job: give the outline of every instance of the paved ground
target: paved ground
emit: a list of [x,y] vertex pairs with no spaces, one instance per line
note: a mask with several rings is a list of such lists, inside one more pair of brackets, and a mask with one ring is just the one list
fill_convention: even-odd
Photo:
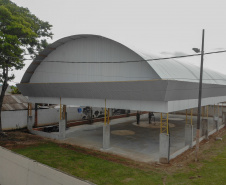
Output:
[[[135,116],[130,117],[117,119],[111,121],[111,131],[126,130],[132,131],[135,133],[132,135],[119,135],[111,134],[111,148],[105,151],[106,152],[114,153],[120,155],[136,160],[144,162],[149,162],[158,161],[159,147],[159,138],[160,128],[145,128],[137,126],[133,123],[137,121]],[[103,127],[103,123],[99,122],[92,125],[83,125],[70,128],[67,132],[67,138],[63,141],[65,142],[104,151],[103,148],[102,150]],[[172,154],[185,146],[184,136],[185,122],[185,115],[172,115],[172,113],[169,117],[169,122],[175,124],[176,127],[170,128],[170,154]],[[213,130],[215,127],[213,123],[213,118],[209,118],[209,131]],[[147,115],[141,115],[141,121],[147,121]],[[194,126],[196,129],[196,118],[197,117],[193,116],[193,120]],[[160,114],[155,114],[156,121],[159,121]],[[194,129],[194,140],[196,130]]]

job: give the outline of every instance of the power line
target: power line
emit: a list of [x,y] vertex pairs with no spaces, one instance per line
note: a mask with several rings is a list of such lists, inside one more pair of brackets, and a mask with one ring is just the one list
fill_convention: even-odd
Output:
[[[77,62],[65,61],[44,61],[45,62],[51,62],[66,63],[126,63],[141,62],[150,61],[165,60],[170,59],[183,58],[196,56],[200,56],[202,54],[192,54],[190,55],[177,56],[171,57],[166,57],[160,58],[148,59],[138,60],[124,61],[110,62],[112,61],[106,62],[83,62],[85,61],[81,62]],[[221,53],[226,52],[226,50],[222,50],[224,51],[220,51],[212,52],[204,53],[204,55],[214,54],[217,53]],[[34,60],[38,62],[38,61],[42,61],[44,60]]]
[[[37,73],[47,73],[64,74],[70,74],[74,76],[81,77],[86,76],[95,77],[93,76],[98,77],[104,77],[104,78],[108,77],[113,78],[117,77],[126,78],[124,79],[128,78],[145,79],[149,79],[151,78],[147,76],[142,77],[130,76],[118,76],[120,75],[115,76],[96,74],[83,74],[73,73],[66,71],[68,72],[56,71],[50,71],[38,70],[34,72]],[[165,79],[169,79],[169,80],[173,79],[178,80],[193,80],[191,81],[200,80],[197,78],[185,78],[169,77],[171,78],[167,77],[169,78],[163,78]],[[205,78],[202,80],[211,80],[209,81],[217,80],[226,81],[226,79],[222,78]],[[25,71],[26,73],[26,70],[22,70],[20,71]]]
[[[193,54],[189,55],[185,55],[169,57],[157,58],[146,59],[138,60],[119,61],[110,61],[106,62],[108,61],[102,62],[87,62],[83,61],[79,62],[63,61],[43,61],[46,62],[50,62],[67,63],[128,63],[139,62],[152,61],[165,60],[170,59],[183,58],[196,56],[200,56],[202,54]],[[223,51],[208,52],[203,54],[206,55],[213,54],[222,53],[226,52],[226,50],[221,50]],[[43,60],[27,59],[22,59],[22,61],[31,60],[35,61],[36,62],[42,62]],[[19,59],[21,58],[17,57],[5,56],[11,58],[15,58]],[[2,54],[1,56],[3,56]]]

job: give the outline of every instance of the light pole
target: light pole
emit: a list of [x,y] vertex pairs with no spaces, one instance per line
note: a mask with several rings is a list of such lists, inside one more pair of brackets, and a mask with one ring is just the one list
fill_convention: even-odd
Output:
[[[196,139],[196,146],[195,157],[195,161],[199,160],[198,159],[199,144],[200,132],[201,110],[201,106],[202,90],[202,85],[203,69],[203,64],[204,48],[204,37],[205,31],[203,28],[202,33],[202,43],[201,58],[200,73],[199,88],[198,105],[198,109],[197,122]],[[193,48],[193,50],[197,53],[198,53],[201,51],[197,48]]]

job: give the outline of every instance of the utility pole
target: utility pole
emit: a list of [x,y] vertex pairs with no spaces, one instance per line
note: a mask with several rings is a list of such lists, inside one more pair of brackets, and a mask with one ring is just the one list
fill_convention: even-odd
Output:
[[203,28],[202,35],[202,42],[201,59],[200,72],[199,89],[198,106],[198,111],[197,122],[196,139],[196,144],[195,157],[195,161],[198,161],[199,144],[200,134],[200,128],[201,107],[202,90],[202,85],[203,69],[203,64],[204,48],[204,37],[205,31]]

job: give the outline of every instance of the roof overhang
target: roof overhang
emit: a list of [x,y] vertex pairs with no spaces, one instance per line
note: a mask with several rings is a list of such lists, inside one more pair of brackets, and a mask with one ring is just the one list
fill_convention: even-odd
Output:
[[[190,82],[186,82],[170,80],[154,80],[150,81],[109,82],[97,82],[75,83],[36,83],[18,84],[19,89],[21,90],[22,94],[37,99],[41,97],[45,99],[45,103],[59,103],[59,98],[70,99],[82,99],[87,103],[85,99],[91,100],[97,104],[93,103],[91,104],[97,107],[101,104],[98,101],[106,99],[108,101],[123,101],[127,102],[129,101],[152,102],[158,102],[165,106],[165,103],[174,104],[172,111],[176,111],[181,110],[183,106],[176,105],[175,102],[181,101],[187,104],[187,107],[198,107],[194,103],[198,98],[198,94],[199,88],[198,83]],[[210,84],[203,84],[203,89],[202,98],[206,100],[206,104],[218,103],[220,97],[224,97],[226,93],[226,86],[222,85]],[[148,111],[156,108],[150,105],[142,109]],[[127,109],[131,109],[131,103],[123,104]],[[140,105],[136,108],[135,104],[132,109],[139,110]],[[190,104],[193,106],[188,106],[189,102],[194,102]],[[171,111],[168,107],[166,111]],[[54,98],[55,98],[55,102],[52,102]],[[67,103],[71,105],[71,101]],[[111,108],[117,108],[115,107],[108,107]]]

